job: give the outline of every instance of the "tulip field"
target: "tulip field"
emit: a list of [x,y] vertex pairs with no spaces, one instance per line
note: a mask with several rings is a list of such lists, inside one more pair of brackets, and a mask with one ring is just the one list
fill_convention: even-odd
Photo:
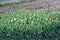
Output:
[[[5,4],[0,4],[0,40],[60,40],[60,1],[58,0],[22,0],[21,2],[17,3],[13,2],[15,3],[10,3],[8,2],[7,4],[3,3]],[[0,2],[3,1],[5,0],[1,0]],[[10,0],[12,1],[14,0]]]
[[[36,37],[39,35],[43,34],[44,32],[47,32],[47,31],[50,32],[50,31],[52,32],[51,30],[57,30],[57,29],[60,26],[60,15],[59,12],[43,12],[41,11],[41,12],[34,12],[34,11],[19,11],[13,14],[4,14],[4,15],[0,16],[0,37],[1,37],[1,33],[4,34],[5,36],[9,37],[13,35],[18,35],[18,34],[20,35],[19,37],[26,38],[27,39],[31,37],[33,38],[33,36]],[[48,33],[48,35],[51,33]],[[52,37],[52,35],[50,35]],[[29,34],[29,37],[28,37]],[[57,40],[58,38],[56,39]],[[21,36],[21,35],[23,35]],[[14,37],[16,37],[14,36]],[[47,36],[49,38],[48,36]],[[42,39],[44,39],[42,38]],[[27,37],[27,38],[26,37]],[[55,37],[54,38],[55,38]],[[52,40],[53,40],[53,39]],[[54,40],[55,40],[55,39]]]

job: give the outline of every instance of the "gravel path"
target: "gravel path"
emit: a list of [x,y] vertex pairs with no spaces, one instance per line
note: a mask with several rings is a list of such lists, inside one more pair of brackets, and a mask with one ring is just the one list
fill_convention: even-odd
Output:
[[19,4],[18,4],[15,6],[11,5],[13,6],[10,6],[0,7],[0,14],[13,13],[14,13],[22,9],[25,10],[27,9],[28,11],[31,7],[34,11],[36,10],[43,11],[47,11],[48,9],[52,11],[53,10],[60,10],[60,0],[42,0],[44,1],[40,1],[32,2],[28,4],[26,4],[23,6]]

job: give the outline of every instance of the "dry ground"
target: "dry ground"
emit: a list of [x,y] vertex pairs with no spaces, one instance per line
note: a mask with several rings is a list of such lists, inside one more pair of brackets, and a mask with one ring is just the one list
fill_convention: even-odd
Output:
[[49,8],[50,11],[55,10],[60,10],[60,0],[41,0],[43,1],[37,0],[39,1],[29,2],[31,3],[26,3],[14,5],[2,7],[0,7],[0,14],[13,13],[14,13],[22,9],[23,10],[29,10],[31,7],[35,12],[36,10],[43,11],[47,11]]

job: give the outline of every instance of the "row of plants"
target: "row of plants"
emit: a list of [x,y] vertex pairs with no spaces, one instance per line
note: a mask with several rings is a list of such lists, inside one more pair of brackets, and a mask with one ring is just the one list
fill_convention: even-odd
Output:
[[0,33],[0,40],[60,40],[60,27],[56,27],[56,29],[50,29],[48,32],[48,30],[43,32],[38,35],[37,36],[32,34],[33,35],[26,34],[28,35],[23,36],[25,35],[17,34],[15,34],[8,36],[6,34]]
[[26,1],[22,1],[17,3],[13,2],[14,3],[8,3],[2,4],[4,3],[0,4],[0,7],[8,6],[11,5],[9,6],[14,5],[26,3],[32,2],[37,0],[24,0]]
[[45,32],[46,31],[50,31],[50,29],[56,29],[56,27],[60,26],[60,14],[56,12],[57,13],[49,12],[40,12],[26,11],[20,11],[14,14],[6,14],[2,16],[0,16],[0,33],[3,33],[7,35],[5,36],[10,36],[15,34],[19,34],[23,35],[23,37],[27,36],[27,34],[30,35],[34,35],[32,36],[36,35],[35,36],[41,35],[40,34]]

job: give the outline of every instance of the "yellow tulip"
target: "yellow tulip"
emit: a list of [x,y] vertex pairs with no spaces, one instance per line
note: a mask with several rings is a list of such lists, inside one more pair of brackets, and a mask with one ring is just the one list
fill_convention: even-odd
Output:
[[16,18],[13,19],[16,20]]
[[13,20],[10,21],[13,22]]

